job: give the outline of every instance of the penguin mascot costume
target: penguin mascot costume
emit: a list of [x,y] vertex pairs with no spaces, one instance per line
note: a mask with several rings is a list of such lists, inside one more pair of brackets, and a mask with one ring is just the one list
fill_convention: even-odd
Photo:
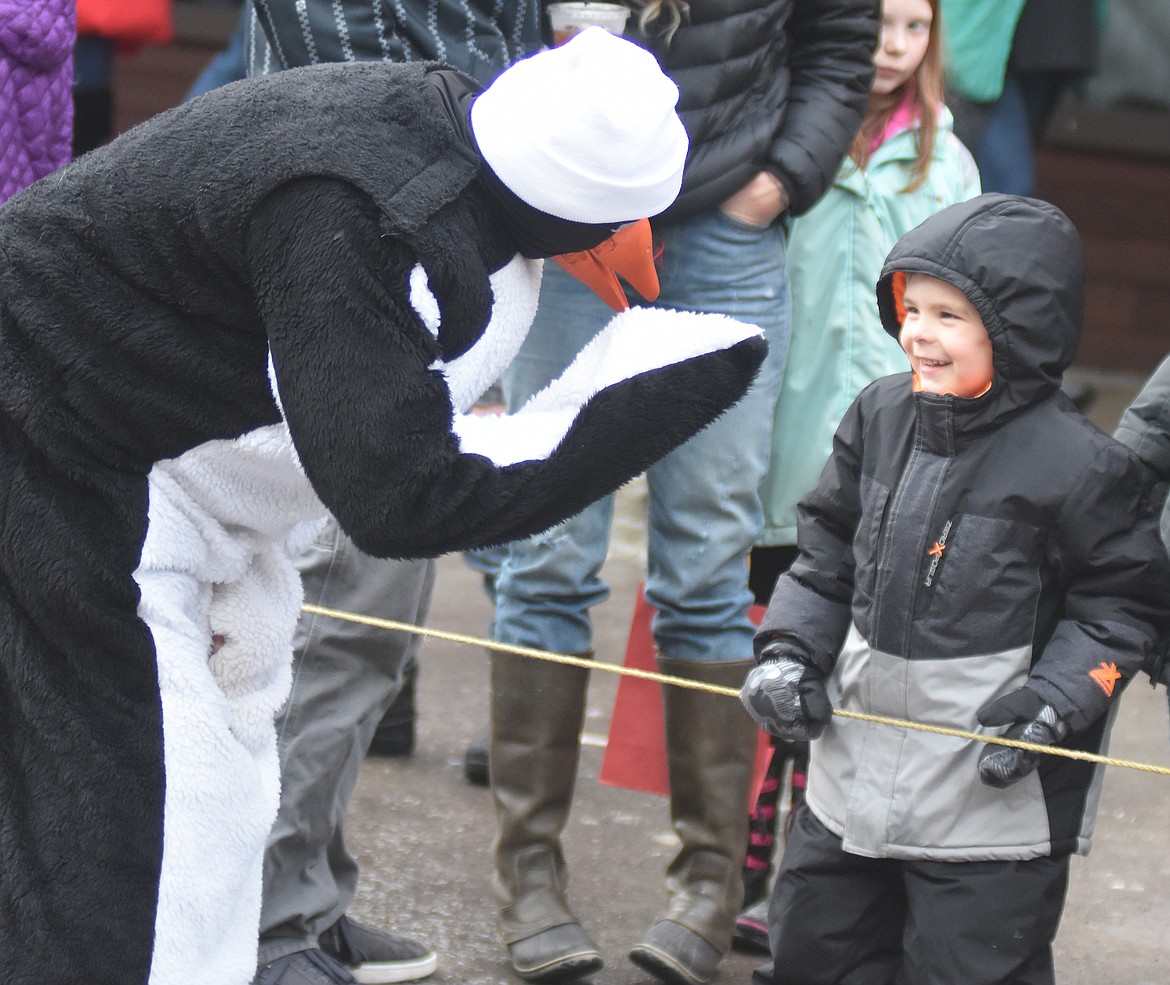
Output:
[[722,317],[634,308],[617,315],[560,379],[512,417],[484,418],[465,413],[514,356],[535,313],[543,259],[554,256],[624,308],[617,270],[646,297],[657,291],[644,218],[663,210],[678,192],[686,146],[674,87],[647,52],[597,29],[506,70],[488,89],[439,64],[348,63],[315,66],[233,84],[158,116],[29,188],[0,207],[0,978],[5,985],[245,985],[254,973],[264,840],[276,812],[279,775],[272,718],[289,691],[291,640],[302,596],[289,555],[329,510],[364,551],[393,558],[432,556],[524,537],[553,525],[630,479],[718,416],[747,390],[765,351],[759,331]]

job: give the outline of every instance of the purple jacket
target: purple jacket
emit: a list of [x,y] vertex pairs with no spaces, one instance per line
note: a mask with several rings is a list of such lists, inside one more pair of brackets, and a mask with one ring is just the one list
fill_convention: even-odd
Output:
[[0,203],[32,182],[69,162],[71,155],[72,107],[72,51],[75,35],[75,6],[73,0],[0,0]]

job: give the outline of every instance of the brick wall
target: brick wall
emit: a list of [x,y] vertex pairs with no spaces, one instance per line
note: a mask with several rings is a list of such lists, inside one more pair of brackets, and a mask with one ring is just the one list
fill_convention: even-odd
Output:
[[161,46],[145,46],[132,54],[115,58],[113,73],[114,107],[114,128],[120,133],[160,111],[180,103],[197,75],[227,42],[238,21],[238,8],[225,4],[176,3],[174,7],[174,43]]
[[1062,208],[1079,228],[1084,241],[1086,260],[1086,326],[1077,364],[1094,369],[1148,374],[1170,350],[1170,159],[1134,157],[1049,146],[1041,152],[1038,163],[1038,194]]

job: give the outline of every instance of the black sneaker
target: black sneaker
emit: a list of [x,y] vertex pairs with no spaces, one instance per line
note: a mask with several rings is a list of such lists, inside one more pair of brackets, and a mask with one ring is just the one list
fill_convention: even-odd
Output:
[[736,920],[733,932],[733,945],[736,949],[752,953],[766,954],[770,951],[767,922],[770,899],[766,897],[740,913]]
[[252,985],[353,985],[356,980],[344,966],[318,948],[294,953],[277,959],[262,967],[255,976]]
[[414,981],[431,975],[437,968],[437,957],[434,951],[414,940],[359,924],[344,915],[335,925],[320,936],[319,945],[326,954],[342,963],[353,981],[367,985],[390,985],[394,983]]

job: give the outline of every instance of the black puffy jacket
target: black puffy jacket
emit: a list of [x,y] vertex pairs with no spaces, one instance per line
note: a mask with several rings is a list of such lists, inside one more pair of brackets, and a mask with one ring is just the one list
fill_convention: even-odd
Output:
[[665,71],[680,87],[679,113],[692,141],[682,191],[663,219],[681,218],[716,207],[762,169],[775,173],[790,191],[793,216],[808,210],[828,188],[860,124],[873,71],[872,54],[877,42],[879,4],[874,0],[690,0],[689,15],[669,42],[661,35],[659,21],[652,21],[648,35],[640,33],[635,12],[625,34],[654,52]]

